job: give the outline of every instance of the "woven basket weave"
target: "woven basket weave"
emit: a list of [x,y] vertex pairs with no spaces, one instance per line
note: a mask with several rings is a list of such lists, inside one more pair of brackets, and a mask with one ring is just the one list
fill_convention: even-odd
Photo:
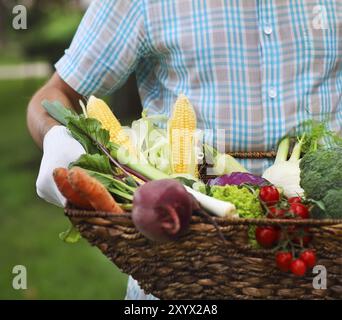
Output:
[[[188,232],[174,242],[159,244],[146,239],[135,227],[129,213],[118,215],[80,210],[67,206],[65,212],[71,221],[91,244],[97,247],[116,265],[124,272],[133,276],[146,293],[150,293],[161,299],[342,299],[342,220],[306,220],[246,219],[208,218],[208,214],[198,211],[193,214]],[[309,227],[313,238],[311,245],[317,252],[318,259],[317,264],[325,266],[327,273],[327,289],[313,289],[313,278],[317,275],[308,273],[306,277],[298,278],[289,273],[281,272],[276,268],[274,254],[271,250],[253,248],[248,242],[248,227],[252,226],[267,225]],[[276,151],[267,152],[230,152],[233,157],[256,159],[275,157]],[[199,174],[206,180],[213,177],[204,176],[202,169]]]
[[[342,220],[288,220],[211,218],[211,220],[199,213],[194,213],[189,231],[175,242],[160,244],[152,242],[139,233],[132,222],[130,214],[116,215],[105,213],[78,210],[67,206],[66,214],[81,233],[92,245],[96,246],[114,263],[124,272],[133,276],[146,293],[151,293],[161,299],[313,299],[342,299]],[[323,265],[327,271],[327,289],[313,289],[313,274],[300,278],[280,271],[275,267],[274,254],[270,250],[253,248],[248,242],[247,231],[249,225],[269,225],[310,227],[310,231],[313,235],[312,245],[317,251],[319,265]],[[227,241],[223,241],[213,223],[213,219]]]

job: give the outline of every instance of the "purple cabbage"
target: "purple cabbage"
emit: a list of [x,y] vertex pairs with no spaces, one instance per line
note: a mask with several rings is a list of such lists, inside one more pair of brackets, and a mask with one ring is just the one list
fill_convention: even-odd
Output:
[[265,179],[259,176],[254,175],[250,173],[240,172],[233,172],[233,173],[220,176],[214,179],[209,180],[208,183],[211,186],[217,185],[219,186],[232,185],[236,185],[247,184],[259,186],[269,185],[271,183]]

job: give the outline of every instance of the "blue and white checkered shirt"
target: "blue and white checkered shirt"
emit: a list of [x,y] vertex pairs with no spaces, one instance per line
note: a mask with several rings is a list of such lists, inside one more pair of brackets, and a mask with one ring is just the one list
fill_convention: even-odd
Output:
[[[271,150],[282,136],[293,127],[310,118],[319,120],[328,118],[331,128],[341,133],[342,115],[342,0],[282,1],[252,0],[94,0],[88,10],[69,49],[56,65],[57,72],[70,86],[84,96],[110,94],[123,84],[132,71],[136,71],[138,86],[143,106],[151,113],[163,113],[168,114],[179,93],[184,93],[195,107],[200,128],[210,130],[209,138],[215,138],[230,151],[254,151]],[[260,173],[269,165],[268,161],[246,160],[243,164],[252,171]],[[137,292],[130,297],[141,297]]]

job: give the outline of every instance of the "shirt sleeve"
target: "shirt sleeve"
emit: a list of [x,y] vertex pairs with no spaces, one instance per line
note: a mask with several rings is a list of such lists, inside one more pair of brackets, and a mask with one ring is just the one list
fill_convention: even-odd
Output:
[[148,43],[145,29],[144,12],[142,6],[143,1],[139,0],[94,0],[88,9],[79,27],[69,48],[65,52],[64,56],[56,63],[55,67],[57,72],[62,79],[76,91],[80,94],[86,96],[93,94],[100,96],[110,94],[123,84],[127,78],[134,70],[140,58],[146,55],[148,48]]

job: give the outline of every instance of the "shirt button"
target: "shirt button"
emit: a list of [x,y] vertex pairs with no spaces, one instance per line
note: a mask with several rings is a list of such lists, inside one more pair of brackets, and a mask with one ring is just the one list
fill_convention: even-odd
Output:
[[269,90],[269,97],[273,99],[277,96],[277,92],[275,88],[273,87],[272,86]]
[[272,27],[270,25],[266,25],[264,28],[264,32],[266,35],[270,35],[273,31]]

